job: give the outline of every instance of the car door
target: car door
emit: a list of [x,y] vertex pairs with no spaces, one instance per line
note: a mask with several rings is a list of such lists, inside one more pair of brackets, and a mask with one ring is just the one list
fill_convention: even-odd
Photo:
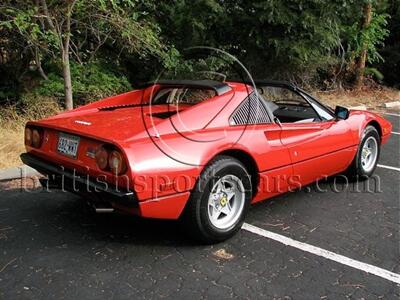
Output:
[[293,184],[307,184],[324,177],[332,175],[345,170],[354,156],[355,150],[352,134],[345,120],[336,121],[335,120],[299,124],[293,123],[285,123],[281,125],[281,142],[288,148],[293,166]]
[[343,171],[349,164],[354,156],[355,150],[353,136],[348,125],[346,120],[336,120],[333,113],[318,102],[302,92],[283,87],[272,87],[263,92],[264,100],[272,102],[275,107],[273,113],[281,127],[281,143],[287,147],[293,167],[293,177],[290,183],[294,186],[298,186],[310,183],[321,178]]

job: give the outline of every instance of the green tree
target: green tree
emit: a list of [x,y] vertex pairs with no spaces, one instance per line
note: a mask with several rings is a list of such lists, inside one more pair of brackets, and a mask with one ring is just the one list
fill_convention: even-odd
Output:
[[374,10],[372,1],[365,1],[361,6],[362,13],[361,14],[360,21],[350,27],[350,42],[354,50],[355,64],[355,74],[354,87],[360,90],[362,86],[367,62],[373,63],[383,59],[378,50],[378,46],[382,46],[385,39],[389,34],[389,30],[385,29],[388,25],[387,19],[388,17],[387,13],[380,14],[375,11]]
[[[132,0],[127,1],[117,0],[95,0],[91,1],[79,0],[37,0],[33,1],[13,0],[6,0],[0,7],[0,13],[4,20],[0,24],[19,33],[34,50],[37,67],[43,78],[47,78],[41,66],[41,56],[49,54],[61,61],[64,83],[65,105],[66,109],[73,109],[73,97],[70,64],[71,53],[77,61],[81,62],[83,56],[93,57],[100,48],[106,43],[117,45],[122,49],[126,49],[130,52],[139,53],[141,57],[148,55],[165,56],[166,49],[159,39],[157,26],[145,20],[144,15],[137,12],[137,2]],[[84,40],[90,35],[90,41]]]

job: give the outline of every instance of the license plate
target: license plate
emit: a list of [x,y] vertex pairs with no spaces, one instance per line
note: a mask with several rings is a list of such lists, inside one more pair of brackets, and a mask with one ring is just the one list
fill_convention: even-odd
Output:
[[62,133],[60,133],[59,136],[57,148],[57,151],[62,154],[68,156],[75,158],[76,158],[80,139],[79,137]]

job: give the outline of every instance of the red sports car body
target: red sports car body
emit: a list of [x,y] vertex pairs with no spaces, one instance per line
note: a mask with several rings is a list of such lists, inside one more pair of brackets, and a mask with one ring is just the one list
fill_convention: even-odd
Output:
[[[379,147],[388,140],[391,130],[391,124],[379,115],[365,111],[349,111],[340,107],[333,111],[296,86],[286,82],[258,81],[254,83],[202,81],[188,81],[162,81],[146,85],[141,89],[101,100],[43,120],[27,123],[25,133],[26,153],[21,155],[23,162],[49,177],[44,184],[50,188],[61,188],[84,195],[99,207],[111,208],[148,218],[178,219],[186,209],[193,211],[186,217],[198,219],[190,222],[203,240],[214,241],[222,240],[232,235],[242,223],[247,202],[254,203],[352,168],[353,174],[371,176],[379,157]],[[194,190],[202,175],[213,168],[222,173],[218,178],[225,176],[220,188],[211,186],[196,194]],[[203,208],[208,202],[210,207],[209,220],[204,216]],[[250,191],[241,193],[234,182],[240,187],[250,186]],[[234,216],[222,222],[229,213],[229,208],[236,211]],[[250,178],[247,184],[239,168]]]

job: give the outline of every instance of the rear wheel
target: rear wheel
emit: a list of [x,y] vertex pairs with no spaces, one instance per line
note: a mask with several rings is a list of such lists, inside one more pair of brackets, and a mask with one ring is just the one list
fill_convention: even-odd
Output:
[[186,231],[192,236],[206,243],[212,243],[225,240],[231,237],[240,229],[251,200],[251,183],[250,176],[242,163],[234,158],[226,156],[218,156],[205,168],[197,182],[185,209],[183,216]]
[[379,158],[380,152],[380,138],[379,134],[376,129],[372,126],[367,126],[363,133],[359,147],[355,158],[351,166],[348,171],[349,175],[361,179],[365,179],[373,174],[377,164]]

